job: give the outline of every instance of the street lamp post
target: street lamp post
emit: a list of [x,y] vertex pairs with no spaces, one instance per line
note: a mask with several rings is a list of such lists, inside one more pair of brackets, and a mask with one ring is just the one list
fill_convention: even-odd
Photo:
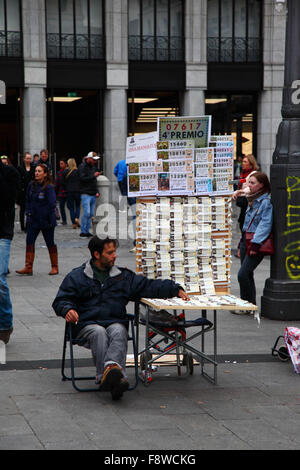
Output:
[[271,260],[271,269],[270,278],[266,280],[261,303],[261,314],[267,318],[279,320],[300,320],[300,0],[287,0],[287,9],[284,84],[282,103],[282,120],[279,126],[276,139],[276,146],[270,171],[270,176],[274,211],[275,253]]

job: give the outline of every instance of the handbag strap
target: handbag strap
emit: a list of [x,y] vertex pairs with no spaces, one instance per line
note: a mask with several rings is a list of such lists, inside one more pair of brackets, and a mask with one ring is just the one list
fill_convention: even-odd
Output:
[[256,211],[248,226],[246,230],[247,233],[253,221],[257,214],[261,204],[261,201],[259,205],[259,206]]

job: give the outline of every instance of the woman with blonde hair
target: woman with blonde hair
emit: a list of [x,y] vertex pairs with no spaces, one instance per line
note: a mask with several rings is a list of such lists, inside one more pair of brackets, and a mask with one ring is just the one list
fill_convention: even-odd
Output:
[[67,161],[68,168],[64,172],[62,176],[62,182],[65,187],[67,196],[67,206],[69,210],[72,223],[73,229],[75,229],[80,226],[79,218],[80,214],[81,194],[80,196],[80,181],[76,161],[74,158],[69,158]]

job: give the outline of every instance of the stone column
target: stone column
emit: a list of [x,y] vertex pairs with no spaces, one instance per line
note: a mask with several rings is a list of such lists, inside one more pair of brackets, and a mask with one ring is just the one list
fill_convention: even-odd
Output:
[[116,178],[113,173],[115,165],[121,160],[125,158],[127,131],[127,100],[128,78],[128,31],[127,0],[106,0],[106,46],[107,68],[107,87],[104,98],[104,174],[112,181],[111,190],[111,197],[112,202],[118,202],[120,194]]
[[205,114],[205,98],[204,91],[207,87],[207,64],[206,59],[207,29],[206,25],[207,17],[207,10],[206,1],[200,0],[186,0],[185,5],[185,46],[186,68],[186,90],[183,97],[183,115],[197,116]]
[[24,61],[24,91],[23,114],[24,150],[33,153],[39,153],[42,148],[46,147],[47,143],[46,110],[46,73],[47,69],[46,52],[45,4],[44,0],[23,0],[22,5],[23,37]]
[[264,27],[263,36],[264,40],[263,51],[263,72],[264,76],[263,78],[264,88],[258,99],[257,154],[262,171],[270,175],[270,166],[272,163],[272,157],[276,142],[276,133],[281,120],[282,90],[284,79],[285,36],[286,24],[286,8],[279,12],[275,9],[273,0],[266,0],[264,3]]

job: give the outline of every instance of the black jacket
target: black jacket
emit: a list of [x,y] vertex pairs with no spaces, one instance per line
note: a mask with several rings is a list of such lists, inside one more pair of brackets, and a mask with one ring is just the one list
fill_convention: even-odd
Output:
[[95,195],[98,191],[97,184],[97,180],[95,176],[94,175],[97,170],[92,164],[88,164],[85,160],[79,165],[78,169],[80,181],[80,190],[81,194]]
[[12,166],[5,166],[0,160],[0,238],[12,240],[14,231],[15,205],[16,200],[18,192],[20,189],[20,177],[18,171]]
[[19,171],[21,182],[20,180],[21,185],[20,190],[18,196],[17,203],[25,203],[26,198],[26,194],[27,188],[29,184],[34,178],[35,165],[32,162],[30,165],[30,171],[27,171],[23,162],[18,168],[18,173]]
[[79,173],[78,169],[74,169],[73,171],[66,169],[62,175],[62,183],[67,193],[79,193],[80,191],[80,180]]
[[150,280],[141,275],[137,275],[126,268],[112,267],[109,273],[109,277],[102,284],[94,278],[92,267],[89,261],[81,266],[72,270],[65,278],[60,287],[52,306],[57,315],[64,318],[70,309],[76,310],[79,316],[79,320],[78,325],[74,327],[74,333],[77,334],[80,329],[89,324],[98,324],[105,326],[125,319],[126,313],[126,306],[129,301],[135,301],[143,297],[148,298],[168,298],[177,296],[180,286],[171,280]]

